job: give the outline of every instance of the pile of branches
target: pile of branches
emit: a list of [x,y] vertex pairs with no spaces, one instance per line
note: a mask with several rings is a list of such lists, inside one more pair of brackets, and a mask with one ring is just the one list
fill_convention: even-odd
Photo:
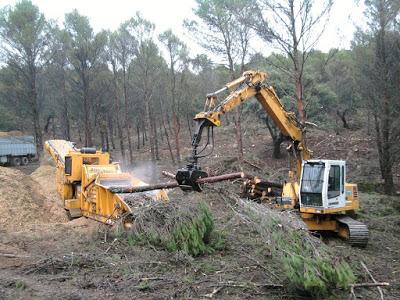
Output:
[[226,199],[234,203],[234,208],[243,219],[258,232],[264,241],[269,245],[272,250],[272,258],[279,260],[287,279],[289,286],[294,289],[300,294],[304,294],[308,297],[317,299],[327,297],[339,291],[347,290],[356,279],[348,263],[337,257],[333,251],[329,248],[319,239],[311,235],[304,223],[295,211],[272,209],[264,205],[253,202],[243,200],[233,194],[225,193]]
[[127,233],[128,240],[131,244],[144,243],[148,243],[154,246],[163,248],[171,252],[181,251],[187,254],[194,256],[212,252],[222,247],[223,241],[219,233],[214,230],[214,223],[213,216],[209,208],[204,202],[197,205],[183,203],[182,201],[175,200],[170,202],[150,201],[134,210],[131,216],[133,223],[132,227]]

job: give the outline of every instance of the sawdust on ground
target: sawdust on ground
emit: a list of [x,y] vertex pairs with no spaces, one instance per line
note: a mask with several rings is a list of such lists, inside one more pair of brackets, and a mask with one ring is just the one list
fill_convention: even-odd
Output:
[[59,222],[65,218],[63,212],[57,204],[54,177],[55,172],[51,172],[50,168],[55,168],[48,166],[38,168],[31,176],[22,173],[21,171],[9,168],[0,167],[0,225],[2,229],[8,229],[18,231],[23,229],[30,225],[55,222]]
[[57,192],[56,183],[56,167],[49,165],[42,165],[33,172],[30,176],[34,181],[38,183],[37,188],[40,189],[41,194],[45,195],[44,201],[44,205],[49,213],[55,218],[56,217],[58,221],[62,221],[66,222],[67,218],[63,208],[62,203],[59,196]]

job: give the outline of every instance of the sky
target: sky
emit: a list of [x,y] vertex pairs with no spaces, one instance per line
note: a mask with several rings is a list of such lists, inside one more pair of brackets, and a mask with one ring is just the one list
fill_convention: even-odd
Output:
[[[118,28],[119,24],[135,15],[136,11],[140,11],[144,18],[148,19],[156,25],[156,34],[165,30],[170,29],[186,43],[193,54],[205,53],[197,44],[195,40],[188,34],[184,30],[182,25],[184,18],[194,18],[192,10],[195,6],[195,0],[32,0],[45,15],[47,19],[53,19],[57,20],[62,24],[65,13],[69,12],[76,8],[79,13],[88,17],[93,28],[97,31],[104,29],[114,30]],[[326,52],[331,48],[349,48],[355,29],[355,25],[363,25],[363,1],[358,1],[358,5],[352,0],[336,0],[331,12],[330,20],[324,33],[316,47],[316,48]],[[254,44],[253,51],[262,52],[269,52],[272,50],[266,48],[259,42]],[[14,0],[0,0],[0,8],[9,5],[13,5],[18,1]]]

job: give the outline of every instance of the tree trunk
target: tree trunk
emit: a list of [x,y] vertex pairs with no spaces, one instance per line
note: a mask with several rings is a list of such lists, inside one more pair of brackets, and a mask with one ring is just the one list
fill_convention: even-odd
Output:
[[378,72],[380,71],[383,95],[382,100],[382,110],[378,117],[374,110],[377,133],[377,139],[381,137],[381,140],[377,140],[379,148],[381,172],[384,183],[384,193],[390,195],[394,194],[394,187],[392,167],[392,163],[391,142],[390,127],[392,123],[391,114],[390,92],[388,84],[389,78],[388,76],[389,72],[389,68],[387,58],[385,34],[385,22],[382,17],[380,21],[380,27],[377,38],[376,56],[378,64],[377,68]]
[[176,155],[177,161],[179,162],[181,161],[180,146],[179,134],[180,132],[180,123],[175,111],[173,113],[174,132],[175,137]]
[[105,143],[105,135],[104,131],[100,131],[101,143],[101,149],[102,151],[106,148]]
[[121,105],[118,93],[117,74],[116,65],[115,67],[115,62],[111,62],[113,70],[114,78],[113,82],[114,86],[114,92],[115,102],[116,112],[115,110],[116,120],[117,130],[120,147],[121,154],[123,163],[124,162],[126,162],[125,153],[125,147],[124,143],[122,126],[120,118],[121,106]]
[[161,99],[159,98],[160,111],[161,117],[161,122],[164,129],[164,131],[166,138],[170,155],[172,161],[175,165],[175,161],[171,145],[167,128],[165,123],[165,119],[163,111],[163,107]]
[[31,75],[30,82],[30,98],[32,103],[33,113],[33,118],[34,132],[36,144],[36,148],[39,156],[40,153],[43,149],[42,136],[42,132],[40,126],[39,107],[38,98],[37,100],[36,79],[36,71],[35,66],[31,66],[30,69],[30,77]]
[[156,119],[155,118],[153,110],[152,113],[152,119],[154,135],[154,142],[155,154],[156,160],[160,160],[159,153],[159,143],[157,127]]
[[163,129],[161,122],[162,123],[161,121],[158,126],[159,126],[158,131],[159,133],[160,131],[160,138],[161,142],[164,142],[164,136],[165,135],[161,134],[162,133],[162,129]]
[[151,111],[149,102],[150,100],[151,99],[146,99],[147,97],[145,96],[145,106],[146,112],[147,126],[146,126],[149,130],[149,137],[151,156],[151,160],[154,161],[156,160],[155,152],[154,139],[154,133],[153,128]]
[[133,152],[132,139],[130,130],[129,113],[129,107],[127,91],[126,72],[125,65],[123,68],[123,86],[124,100],[125,110],[124,108],[125,114],[125,126],[127,134],[128,145],[129,153],[130,164],[133,164]]
[[339,110],[337,110],[337,114],[341,120],[343,125],[343,128],[348,129],[350,128],[346,119],[347,110],[346,109],[342,112]]
[[115,150],[116,146],[115,147],[114,134],[114,129],[112,117],[109,114],[108,119],[108,128],[109,136],[111,144],[112,149]]
[[121,125],[119,121],[117,121],[118,131],[118,136],[120,144],[120,149],[123,162],[125,162],[125,151],[124,142],[123,133]]
[[281,146],[280,148],[282,141],[282,139],[281,141],[278,137],[278,139],[273,140],[273,158],[278,159],[282,158],[281,157]]
[[146,129],[144,126],[142,129],[142,146],[144,147],[145,146],[146,136],[145,137],[146,133]]
[[189,116],[190,115],[186,114],[187,125],[190,137],[191,139],[192,137],[192,121]]
[[110,152],[110,148],[109,137],[109,133],[107,129],[106,130],[105,134],[106,146],[106,151],[109,152]]
[[68,102],[66,94],[66,87],[65,72],[63,68],[62,73],[62,100],[63,104],[62,115],[62,125],[63,137],[67,140],[71,140],[70,131],[69,111],[68,108]]
[[272,157],[276,159],[280,159],[282,157],[281,150],[281,145],[284,140],[284,136],[283,135],[277,127],[272,123],[270,123],[270,121],[268,117],[266,117],[265,120],[268,130],[273,141],[273,152]]
[[243,142],[242,138],[241,121],[241,108],[240,106],[236,108],[235,113],[235,128],[237,144],[238,149],[239,159],[243,159],[244,154],[243,153]]
[[384,93],[383,109],[384,113],[382,117],[383,118],[382,123],[382,128],[383,148],[382,150],[383,170],[384,188],[385,194],[391,195],[394,194],[394,187],[392,167],[392,158],[391,154],[390,125],[391,122],[390,117],[390,105],[388,97],[387,92]]
[[[242,139],[241,120],[241,109],[240,104],[235,110],[234,122],[235,126],[235,132],[236,138],[237,148],[239,159],[243,159],[243,143]],[[235,76],[233,60],[229,51],[228,52],[228,57],[231,79],[232,81],[235,80]]]
[[[295,84],[296,88],[296,92],[297,108],[299,116],[299,120],[302,125],[304,125],[306,120],[306,118],[304,110],[303,100],[302,95],[303,97],[303,92],[301,76],[300,74],[296,74],[296,79]],[[295,72],[298,73],[297,69]]]
[[130,164],[133,164],[133,150],[132,139],[130,129],[130,125],[126,124],[126,128],[128,144],[129,156]]
[[[81,130],[78,129],[77,131],[78,133],[78,138],[80,143],[82,143],[82,139]],[[81,124],[78,124],[78,127],[81,127],[79,125]]]
[[[297,105],[297,109],[300,123],[303,125],[305,124],[306,118],[304,111],[303,98],[302,73],[303,74],[302,62],[300,61],[298,48],[299,44],[299,39],[297,35],[296,26],[296,16],[294,10],[294,0],[289,0],[290,16],[290,32],[292,36],[292,51],[291,56],[293,63],[294,68],[295,88],[296,99]],[[302,32],[301,29],[300,36]]]
[[137,150],[141,149],[140,148],[140,132],[139,123],[136,124],[137,140]]
[[83,91],[84,111],[84,131],[85,135],[84,140],[85,146],[92,146],[92,137],[91,133],[92,129],[90,123],[90,113],[89,92],[89,84],[85,74],[83,74]]

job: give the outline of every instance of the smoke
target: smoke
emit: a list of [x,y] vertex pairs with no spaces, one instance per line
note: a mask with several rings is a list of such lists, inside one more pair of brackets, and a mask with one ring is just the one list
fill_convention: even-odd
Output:
[[159,168],[156,163],[149,161],[137,161],[131,166],[124,169],[132,175],[138,178],[147,183],[152,183],[157,182],[160,178],[161,172]]

